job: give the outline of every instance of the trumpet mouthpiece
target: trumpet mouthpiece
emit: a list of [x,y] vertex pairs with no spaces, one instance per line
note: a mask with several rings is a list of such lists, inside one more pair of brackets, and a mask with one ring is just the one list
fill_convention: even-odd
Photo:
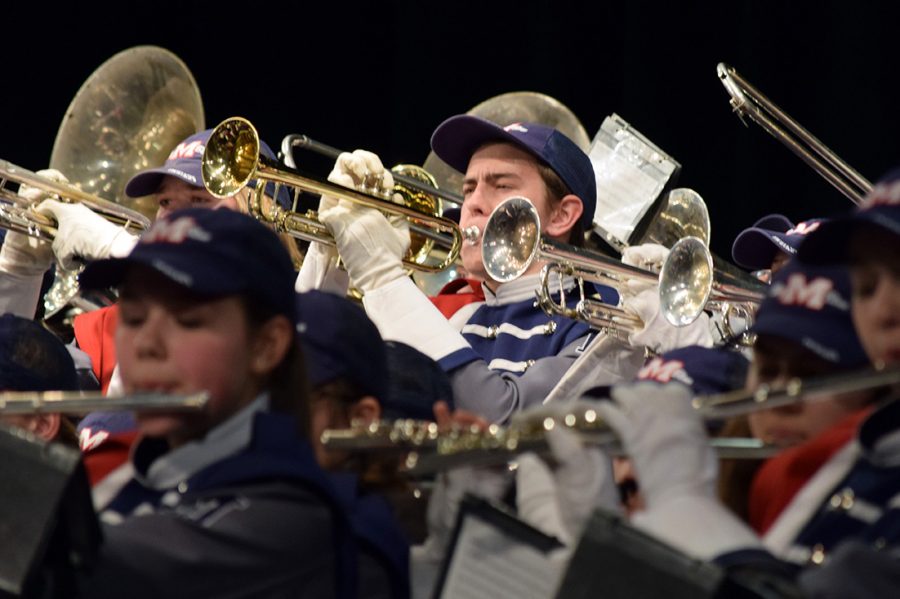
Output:
[[473,225],[463,229],[462,234],[464,241],[469,245],[475,245],[480,237],[481,233],[479,227]]

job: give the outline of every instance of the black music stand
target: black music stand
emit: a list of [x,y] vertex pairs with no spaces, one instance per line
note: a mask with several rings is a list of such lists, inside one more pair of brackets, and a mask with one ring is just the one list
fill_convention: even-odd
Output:
[[0,496],[0,597],[72,597],[76,572],[92,565],[96,557],[101,539],[100,527],[93,507],[89,487],[79,451],[59,444],[43,442],[24,431],[0,427],[0,476],[4,489]]
[[758,568],[726,569],[716,564],[693,558],[627,524],[620,516],[598,510],[594,513],[565,573],[557,595],[558,598],[577,599],[601,596],[605,599],[655,599],[661,597],[671,599],[790,599],[800,596],[791,580],[782,576],[780,572]]

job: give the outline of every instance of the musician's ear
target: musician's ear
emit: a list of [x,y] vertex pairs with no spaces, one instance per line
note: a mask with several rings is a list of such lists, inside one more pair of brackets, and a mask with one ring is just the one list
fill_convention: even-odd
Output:
[[52,414],[38,414],[25,416],[19,425],[43,440],[47,441],[51,441],[55,439],[59,432],[61,423],[59,414],[54,413]]
[[569,194],[551,206],[549,218],[544,229],[544,233],[550,237],[555,238],[564,238],[574,227],[580,219],[583,213],[584,207],[582,201],[575,195]]

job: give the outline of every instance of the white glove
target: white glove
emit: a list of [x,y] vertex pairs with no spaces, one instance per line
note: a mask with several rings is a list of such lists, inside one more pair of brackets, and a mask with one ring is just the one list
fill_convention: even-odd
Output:
[[669,253],[669,249],[661,245],[649,243],[640,245],[627,247],[623,252],[621,260],[624,264],[656,272],[660,271]]
[[[13,231],[9,231],[6,236],[0,254],[0,269],[17,275],[30,276],[42,274],[50,268],[53,258],[52,250],[49,243],[27,235]],[[36,205],[47,197],[44,190],[22,184],[17,195],[26,200],[29,205]],[[53,181],[65,183],[69,181],[60,171],[54,169],[45,169],[37,172],[37,174]]]
[[692,345],[712,347],[712,340],[708,315],[703,313],[691,324],[681,327],[670,324],[660,310],[659,290],[657,286],[644,288],[636,294],[622,293],[621,301],[624,308],[638,315],[644,324],[642,329],[629,335],[628,342],[634,346],[643,346],[659,354],[682,347]]
[[661,384],[646,381],[614,387],[611,392],[612,402],[598,402],[597,411],[618,434],[626,452],[631,457],[647,510],[634,515],[632,521],[637,526],[695,557],[706,559],[741,548],[757,548],[761,546],[755,534],[715,499],[715,486],[718,462],[712,449],[699,413],[691,407],[691,390],[680,383]]
[[[319,220],[328,227],[336,242],[338,251],[354,285],[365,293],[383,286],[406,275],[402,265],[402,259],[408,249],[410,241],[408,225],[405,219],[398,217],[387,218],[378,210],[342,200],[337,201],[324,195],[320,203]],[[332,172],[329,176],[330,181],[365,192],[381,195],[393,188],[393,176],[385,169],[375,154],[356,149],[352,154],[344,153],[339,156]]]
[[618,500],[610,458],[597,449],[585,447],[574,433],[562,427],[557,427],[545,433],[554,463],[553,468],[535,454],[525,454],[519,458],[517,474],[517,506],[520,517],[542,531],[556,537],[567,546],[573,546],[581,536],[591,514],[598,508],[618,510]]
[[52,247],[58,263],[65,270],[76,270],[84,260],[93,260],[111,257],[122,257],[128,254],[137,243],[138,237],[105,219],[82,204],[72,204],[48,199],[40,203],[36,209],[40,213],[53,217],[57,222],[58,231]]

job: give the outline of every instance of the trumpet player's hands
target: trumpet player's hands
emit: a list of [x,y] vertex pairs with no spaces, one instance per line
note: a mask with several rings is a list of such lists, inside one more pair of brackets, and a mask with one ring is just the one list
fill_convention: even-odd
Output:
[[[376,209],[329,197],[324,195],[320,203],[319,220],[328,227],[336,242],[337,250],[343,261],[350,276],[351,282],[365,293],[376,289],[405,276],[401,260],[408,250],[410,241],[408,225],[405,219],[395,216],[388,218]],[[385,169],[376,155],[362,150],[357,150],[352,153],[341,153],[328,180],[370,194],[385,196],[393,187],[393,176]],[[399,201],[399,196],[393,196],[392,201]]]
[[623,252],[621,261],[628,265],[656,272],[660,271],[669,253],[669,249],[661,245],[649,243],[640,245],[627,247]]
[[[517,505],[520,517],[546,533],[555,536],[565,544],[571,546],[579,539],[590,516],[597,509],[618,510],[617,490],[612,475],[612,465],[608,456],[598,449],[584,446],[575,433],[562,427],[558,426],[544,433],[551,453],[549,462],[530,452],[519,457],[517,475]],[[571,407],[582,405],[569,402],[559,405]]]
[[112,223],[83,205],[48,199],[41,202],[36,208],[38,212],[57,220],[57,233],[52,246],[57,262],[63,269],[74,270],[84,261],[115,257],[123,257],[131,251],[139,239],[123,228]]
[[708,559],[736,549],[760,547],[759,538],[719,503],[715,496],[718,461],[710,445],[701,416],[691,405],[692,393],[688,387],[679,383],[660,384],[655,382],[644,381],[612,387],[611,401],[598,403],[597,412],[616,431],[633,463],[635,474],[646,504],[646,510],[635,513],[632,517],[633,524],[696,557]]
[[[51,267],[53,256],[50,244],[37,238],[14,231],[9,231],[6,236],[0,254],[0,268],[7,272],[24,276],[30,276],[42,274]],[[26,201],[28,205],[34,206],[48,196],[44,190],[22,184],[17,194]],[[53,169],[44,169],[35,173],[56,182],[67,183],[67,179],[60,171]]]
[[[633,345],[646,347],[657,353],[661,353],[689,345],[711,346],[713,341],[711,336],[708,316],[704,313],[689,325],[682,327],[672,326],[661,312],[658,285],[639,279],[632,279],[627,281],[620,293],[623,307],[639,316],[644,325],[642,329],[631,334],[628,341]],[[629,265],[658,272],[668,256],[669,250],[663,246],[656,244],[644,244],[626,248],[622,257],[622,262]]]

